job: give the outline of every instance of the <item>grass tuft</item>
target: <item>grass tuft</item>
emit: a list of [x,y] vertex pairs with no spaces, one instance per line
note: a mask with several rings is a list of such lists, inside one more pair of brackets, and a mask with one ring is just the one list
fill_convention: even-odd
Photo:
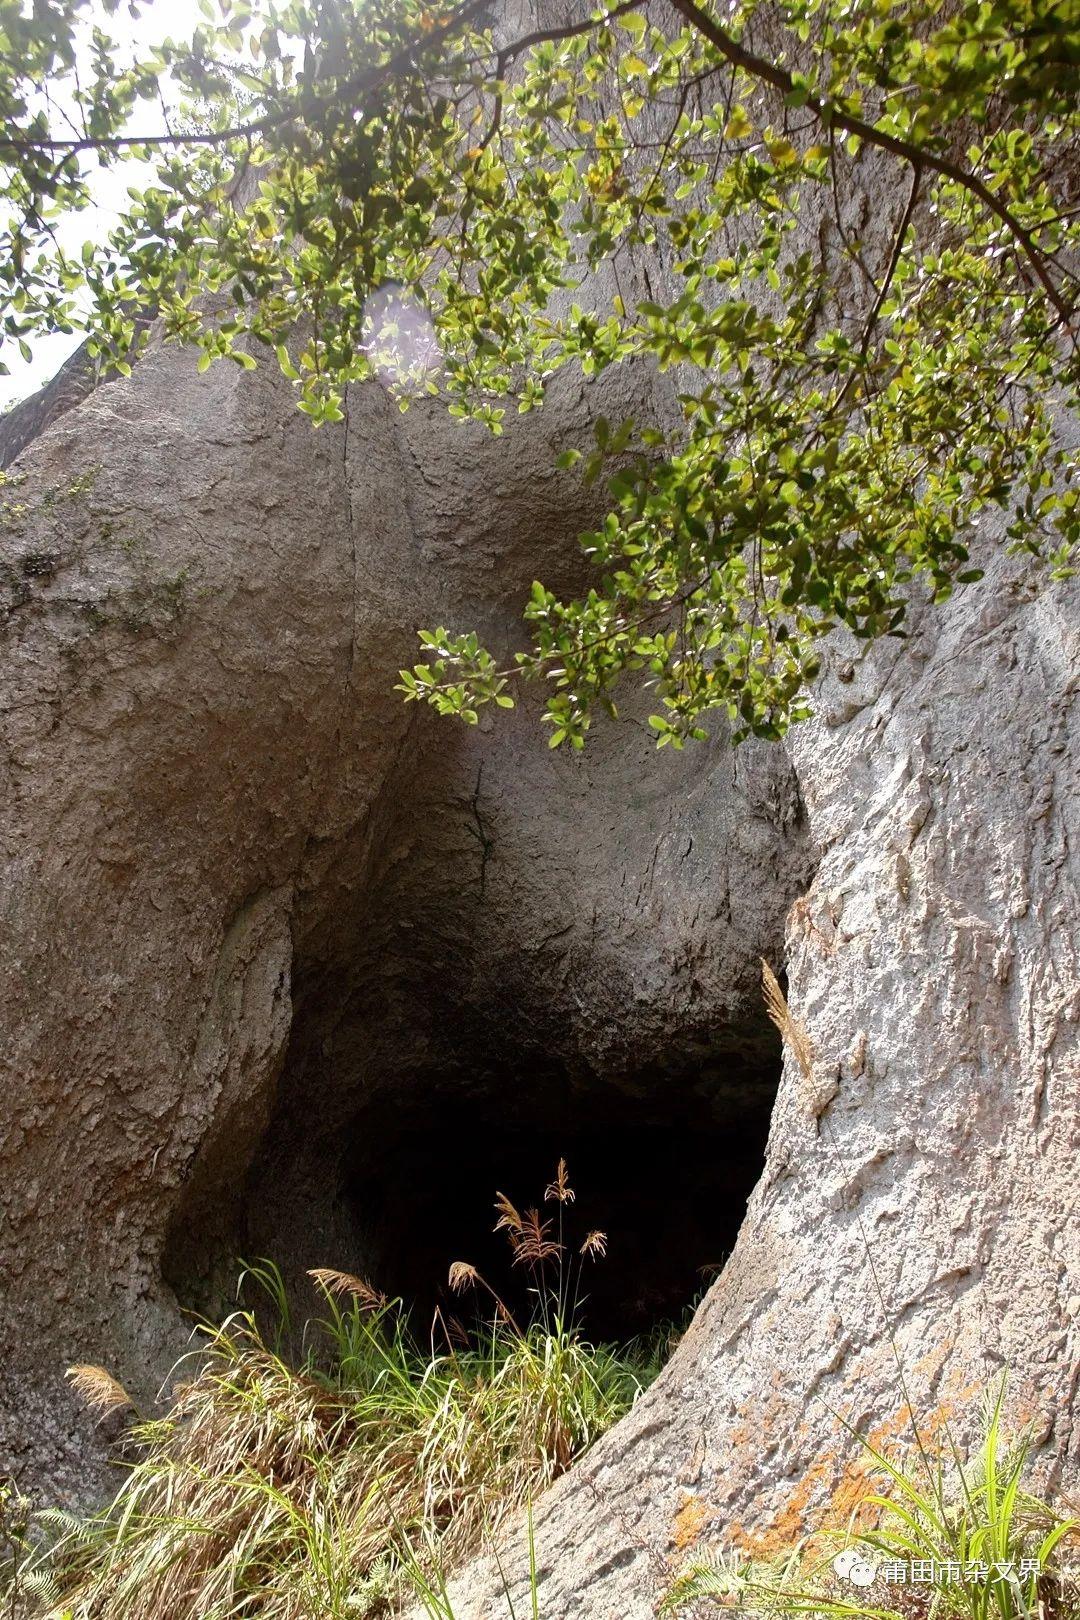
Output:
[[[23,1566],[22,1591],[35,1613],[78,1620],[351,1620],[389,1613],[419,1593],[441,1591],[448,1572],[551,1483],[627,1409],[657,1368],[642,1352],[590,1343],[579,1327],[580,1268],[603,1250],[596,1233],[585,1236],[584,1258],[567,1242],[562,1217],[574,1198],[563,1163],[549,1189],[558,1211],[557,1231],[533,1209],[522,1217],[501,1197],[496,1209],[516,1266],[525,1268],[536,1305],[534,1318],[520,1328],[489,1283],[466,1261],[451,1267],[451,1285],[471,1290],[486,1312],[468,1330],[437,1315],[429,1342],[419,1343],[399,1302],[389,1302],[364,1280],[326,1267],[309,1273],[323,1301],[323,1315],[305,1328],[297,1355],[281,1276],[267,1261],[246,1269],[272,1306],[264,1323],[253,1309],[239,1309],[219,1326],[203,1328],[193,1374],[177,1387],[165,1417],[133,1425],[124,1441],[134,1459],[112,1505],[97,1517],[58,1525],[51,1545]],[[104,1368],[81,1368],[73,1382],[97,1409],[128,1399]]]
[[[974,1458],[964,1460],[947,1434],[943,1450],[920,1435],[915,1457],[899,1461],[858,1435],[882,1487],[863,1502],[859,1516],[871,1515],[869,1523],[834,1537],[816,1538],[770,1564],[754,1562],[725,1549],[688,1567],[673,1586],[662,1608],[665,1614],[705,1616],[722,1607],[784,1620],[803,1615],[838,1620],[1080,1620],[1080,1585],[1077,1580],[1080,1521],[1024,1486],[1031,1450],[1030,1430],[1006,1440],[1002,1423],[1005,1383],[1003,1378],[987,1399],[981,1443]],[[809,1550],[824,1539],[828,1547],[823,1557]]]

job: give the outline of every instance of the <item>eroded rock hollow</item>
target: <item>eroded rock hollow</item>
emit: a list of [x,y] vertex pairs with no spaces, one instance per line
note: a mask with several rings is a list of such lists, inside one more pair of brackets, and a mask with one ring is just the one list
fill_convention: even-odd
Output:
[[[129,380],[97,388],[55,418],[21,455],[3,540],[4,895],[0,1187],[2,1465],[74,1499],[92,1494],[100,1445],[62,1382],[69,1361],[102,1361],[139,1392],[152,1393],[186,1343],[182,1307],[222,1301],[239,1253],[273,1253],[296,1279],[307,1265],[363,1266],[428,1309],[448,1258],[483,1259],[491,1194],[508,1179],[533,1191],[561,1152],[612,1234],[612,1287],[595,1302],[606,1331],[674,1313],[731,1253],[660,1383],[536,1510],[545,1618],[647,1616],[681,1556],[714,1534],[788,1541],[857,1461],[833,1414],[895,1432],[897,1348],[922,1416],[965,1419],[973,1390],[1008,1363],[1016,1406],[1035,1418],[1045,1472],[1075,1472],[1077,1046],[1076,591],[987,546],[988,578],[941,609],[915,612],[907,641],[831,648],[813,719],[781,746],[730,746],[722,730],[682,755],[657,754],[637,713],[596,729],[583,760],[548,752],[527,706],[471,733],[405,708],[390,689],[419,624],[474,624],[500,648],[514,645],[519,601],[537,571],[558,586],[582,568],[574,538],[590,514],[553,457],[597,403],[567,389],[499,442],[424,409],[400,418],[375,387],[353,390],[345,425],[313,434],[270,372],[197,375],[191,356],[154,347]],[[814,1052],[812,1076],[782,1054],[760,1004],[760,958],[782,971]],[[620,378],[608,414],[665,407],[652,381]],[[496,1574],[481,1564],[466,1577],[462,1613],[488,1614]]]
[[63,1393],[68,1361],[98,1359],[147,1392],[165,1375],[184,1337],[177,1306],[218,1309],[229,1299],[239,1255],[272,1254],[300,1287],[306,1266],[355,1267],[429,1311],[452,1258],[484,1259],[496,1187],[535,1198],[564,1154],[613,1249],[593,1302],[598,1331],[633,1329],[681,1312],[726,1258],[761,1166],[781,1054],[759,998],[760,957],[782,964],[784,916],[811,876],[813,857],[795,775],[781,750],[724,743],[659,760],[640,717],[600,730],[584,762],[549,754],[527,709],[471,733],[405,708],[390,688],[420,624],[470,614],[505,645],[539,545],[556,575],[580,568],[575,537],[588,516],[573,485],[550,472],[554,450],[580,400],[551,411],[545,439],[522,432],[500,443],[427,412],[399,418],[376,387],[356,391],[342,431],[313,436],[271,377],[198,379],[187,354],[156,350],[129,381],[103,386],[60,416],[22,458],[24,515],[8,539],[9,1042],[4,1195],[8,1324],[6,1444],[15,1463],[79,1494],[94,1441]]

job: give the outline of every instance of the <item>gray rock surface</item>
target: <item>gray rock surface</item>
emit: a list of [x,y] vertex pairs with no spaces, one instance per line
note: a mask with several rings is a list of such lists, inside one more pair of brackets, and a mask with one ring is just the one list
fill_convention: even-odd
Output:
[[20,460],[3,539],[4,980],[0,1087],[3,1466],[69,1496],[86,1495],[99,1443],[62,1382],[70,1361],[100,1361],[146,1400],[186,1343],[178,1304],[221,1306],[240,1254],[273,1253],[289,1266],[365,1263],[365,1242],[344,1184],[375,1169],[368,1117],[373,1101],[398,1119],[459,1084],[481,1112],[555,1125],[545,1081],[558,1081],[562,1119],[620,1096],[663,1117],[686,1074],[731,1119],[775,1090],[777,1055],[756,987],[760,954],[780,960],[784,915],[813,869],[794,773],[780,750],[712,745],[658,757],[639,716],[600,730],[584,760],[549,752],[528,708],[472,732],[403,706],[391,686],[421,623],[475,623],[506,648],[533,571],[571,582],[586,512],[576,482],[551,470],[555,453],[588,406],[573,394],[499,440],[420,411],[401,417],[375,387],[354,392],[347,427],[313,433],[271,371],[197,374],[190,354],[156,349],[135,370],[64,413]]
[[[779,1064],[757,985],[761,955],[787,968],[791,1002],[816,1055],[809,1078],[787,1057],[762,1172],[734,1252],[657,1387],[536,1510],[543,1620],[636,1620],[652,1611],[682,1560],[722,1538],[767,1547],[791,1543],[830,1495],[841,1516],[861,1487],[859,1455],[834,1413],[889,1440],[905,1433],[894,1344],[921,1422],[966,1429],[986,1378],[1008,1364],[1015,1412],[1035,1418],[1046,1474],[1076,1478],[1080,1238],[1077,1208],[1077,593],[993,552],[986,582],[913,619],[911,637],[868,652],[836,643],[818,695],[818,715],[781,749],[713,741],[678,756],[654,753],[639,712],[597,730],[583,760],[546,751],[534,703],[471,732],[402,706],[390,687],[424,623],[476,624],[500,651],[516,644],[519,602],[535,572],[559,586],[580,577],[575,537],[591,512],[553,457],[598,404],[570,386],[497,441],[422,409],[401,418],[375,387],[353,391],[346,425],[313,434],[272,371],[196,374],[191,356],[154,348],[129,379],[98,388],[53,421],[16,464],[2,544],[3,911],[0,1070],[0,1467],[74,1499],[92,1492],[101,1446],[62,1382],[69,1361],[103,1361],[146,1400],[186,1343],[182,1305],[221,1304],[239,1253],[274,1252],[293,1275],[309,1264],[363,1265],[382,1240],[363,1188],[377,1183],[388,1120],[408,1129],[448,1098],[531,1129],[632,1110],[658,1124],[696,1098],[740,1147],[740,1119],[770,1102]],[[498,1575],[482,1561],[462,1579],[459,1618],[503,1614]],[[666,407],[652,382],[616,376],[602,402],[609,415]],[[508,1538],[503,1568],[524,1569],[524,1533]]]
[[[1074,1484],[1080,1465],[1076,1395],[1080,1372],[1080,1212],[1074,1168],[1080,1143],[1076,687],[1080,669],[1076,585],[1049,586],[990,551],[987,581],[942,608],[917,613],[910,639],[860,654],[838,644],[820,686],[817,719],[792,733],[789,746],[820,858],[812,884],[788,914],[789,1001],[816,1054],[809,1079],[788,1054],[764,1166],[734,1253],[662,1378],[632,1412],[538,1507],[534,1523],[544,1619],[645,1620],[686,1562],[724,1544],[774,1554],[826,1522],[842,1527],[866,1486],[866,1456],[837,1416],[888,1447],[910,1442],[905,1383],[923,1434],[971,1443],[985,1386],[1008,1368],[1012,1422],[1032,1421],[1044,1479]],[[506,1613],[499,1572],[481,1561],[457,1587],[457,1620]],[[524,1597],[525,1527],[501,1553],[519,1604]]]
[[[100,369],[84,343],[69,355],[46,384],[34,393],[16,402],[0,416],[0,470],[8,468],[26,448],[63,414],[89,396],[100,380]],[[150,324],[148,318],[140,314],[135,317],[136,333],[145,332]]]

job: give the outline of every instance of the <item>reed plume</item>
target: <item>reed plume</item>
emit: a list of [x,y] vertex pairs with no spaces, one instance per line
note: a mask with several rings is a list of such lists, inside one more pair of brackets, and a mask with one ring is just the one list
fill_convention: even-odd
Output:
[[382,1310],[388,1303],[387,1296],[374,1288],[364,1280],[352,1274],[331,1268],[312,1268],[307,1273],[328,1295],[354,1297],[364,1310]]
[[77,1364],[68,1368],[65,1376],[76,1393],[90,1410],[106,1415],[110,1412],[128,1408],[134,1409],[134,1403],[120,1382],[102,1366],[91,1364]]
[[768,1016],[778,1030],[784,1042],[795,1059],[805,1080],[811,1080],[813,1068],[813,1050],[807,1031],[791,1012],[783,992],[769,964],[762,958],[762,984]]
[[561,1203],[569,1203],[574,1202],[576,1195],[573,1188],[569,1185],[566,1159],[560,1156],[555,1177],[545,1190],[545,1201],[555,1200]]
[[450,1265],[448,1277],[448,1285],[452,1292],[463,1292],[468,1288],[475,1285],[479,1280],[479,1275],[475,1267],[465,1261],[455,1261]]
[[499,1216],[493,1229],[495,1232],[505,1230],[509,1233],[511,1244],[522,1233],[523,1225],[523,1220],[521,1215],[506,1195],[501,1192],[496,1193],[495,1207]]
[[541,1220],[538,1210],[530,1209],[526,1213],[514,1247],[513,1264],[540,1265],[562,1253],[564,1246],[550,1237],[551,1222]]

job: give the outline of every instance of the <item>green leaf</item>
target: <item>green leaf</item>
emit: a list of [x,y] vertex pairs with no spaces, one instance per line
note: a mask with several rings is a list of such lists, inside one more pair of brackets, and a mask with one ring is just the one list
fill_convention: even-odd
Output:
[[732,110],[724,130],[724,135],[727,140],[734,141],[744,140],[752,134],[753,126],[746,109],[741,105],[736,105]]

